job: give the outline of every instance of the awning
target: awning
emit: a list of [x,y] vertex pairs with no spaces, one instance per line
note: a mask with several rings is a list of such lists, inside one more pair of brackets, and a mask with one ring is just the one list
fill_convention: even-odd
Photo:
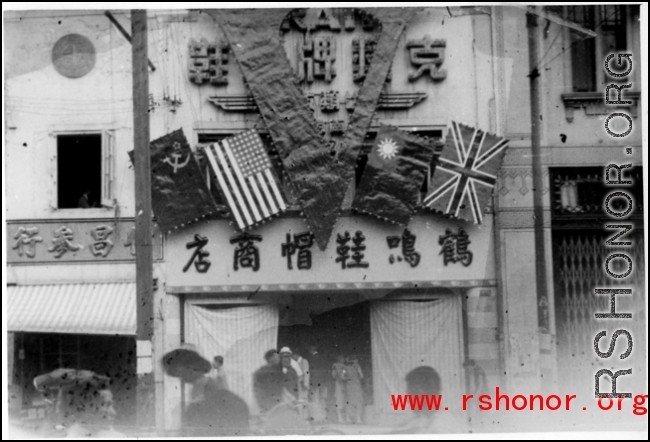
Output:
[[7,286],[7,330],[17,332],[63,333],[116,335],[136,335],[136,284],[132,282],[120,283],[35,285]]

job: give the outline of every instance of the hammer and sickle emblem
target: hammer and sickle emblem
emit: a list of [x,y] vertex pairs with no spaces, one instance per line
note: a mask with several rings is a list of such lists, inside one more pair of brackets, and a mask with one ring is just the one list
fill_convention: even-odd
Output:
[[190,154],[188,154],[187,159],[183,162],[179,162],[179,160],[182,156],[182,154],[178,153],[172,153],[171,156],[174,159],[172,160],[168,157],[166,157],[163,161],[173,167],[173,171],[174,175],[176,173],[178,169],[185,167],[188,163],[190,159]]

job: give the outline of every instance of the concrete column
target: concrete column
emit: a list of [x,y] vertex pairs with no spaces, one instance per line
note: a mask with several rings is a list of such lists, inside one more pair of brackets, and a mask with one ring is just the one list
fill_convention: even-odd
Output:
[[[162,336],[163,346],[160,356],[179,347],[181,343],[182,330],[181,329],[181,302],[179,296],[176,295],[164,294],[164,298],[162,303],[164,320]],[[168,376],[164,373],[160,375],[163,382],[163,393],[159,396],[163,402],[164,406],[164,421],[163,428],[166,430],[178,430],[181,428],[182,396],[181,389],[182,385],[180,380],[176,378]],[[162,368],[159,356],[158,364]]]
[[[518,394],[539,393],[554,386],[555,374],[554,315],[552,285],[549,283],[548,306],[550,333],[540,333],[538,325],[538,303],[536,287],[535,248],[532,172],[527,154],[530,148],[523,145],[511,148],[500,173],[498,214],[500,230],[497,235],[500,245],[500,273],[503,299],[502,312],[504,319],[503,333],[505,354],[505,388]],[[552,252],[550,221],[550,198],[548,178],[548,169],[544,167],[543,186],[543,225],[546,253],[547,281],[552,281]]]

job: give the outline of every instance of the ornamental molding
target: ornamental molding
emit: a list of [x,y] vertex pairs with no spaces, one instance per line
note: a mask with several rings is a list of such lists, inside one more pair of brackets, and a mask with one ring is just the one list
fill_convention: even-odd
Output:
[[638,114],[638,103],[641,95],[640,92],[628,92],[626,89],[621,95],[621,100],[633,101],[631,105],[607,105],[605,102],[605,92],[588,92],[566,93],[561,96],[563,102],[565,107],[565,115],[567,122],[572,123],[574,120],[574,111],[577,109],[584,109],[587,116],[602,115],[608,115],[614,110],[624,110],[629,113],[631,117],[636,118]]

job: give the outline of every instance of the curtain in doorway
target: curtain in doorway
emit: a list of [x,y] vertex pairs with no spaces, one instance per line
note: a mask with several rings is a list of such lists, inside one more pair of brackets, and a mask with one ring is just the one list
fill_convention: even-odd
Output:
[[374,405],[377,412],[381,414],[393,412],[391,394],[406,394],[405,376],[410,370],[423,365],[431,366],[440,374],[442,385],[443,402],[451,409],[460,407],[464,374],[462,367],[462,358],[463,352],[461,302],[458,296],[446,296],[430,301],[406,301],[376,302],[371,305],[371,335],[374,396]]
[[265,364],[264,353],[268,350],[277,347],[279,316],[276,306],[270,305],[210,309],[199,305],[188,303],[185,310],[186,329],[185,342],[194,344],[205,358],[211,361],[214,356],[220,355],[224,356],[224,368],[230,390],[246,401],[252,413],[257,413],[257,405],[254,399],[252,387],[252,376],[255,370]]

